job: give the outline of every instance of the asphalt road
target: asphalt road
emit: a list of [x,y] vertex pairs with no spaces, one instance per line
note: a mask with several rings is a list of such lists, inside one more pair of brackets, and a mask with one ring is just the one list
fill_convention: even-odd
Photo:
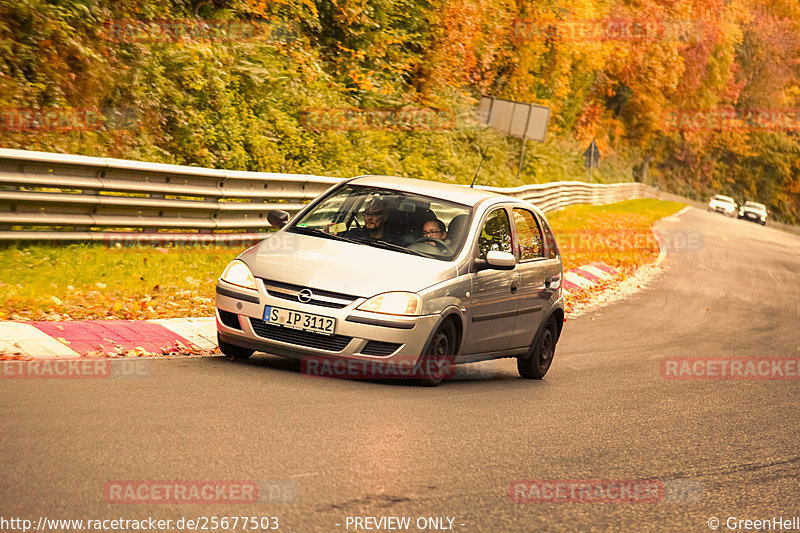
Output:
[[[664,379],[661,360],[688,357],[800,357],[800,237],[693,209],[662,225],[666,230],[702,233],[702,246],[666,255],[662,272],[637,294],[568,322],[549,375],[540,383],[518,379],[513,359],[482,366],[488,379],[453,379],[434,389],[391,383],[304,378],[297,363],[261,354],[244,363],[231,363],[221,357],[141,361],[137,376],[125,379],[0,379],[0,514],[1,518],[126,519],[214,516],[275,516],[281,532],[354,531],[346,517],[411,517],[413,532],[419,517],[451,517],[454,531],[711,531],[707,520],[717,516],[726,532],[728,520],[800,517],[800,380],[708,380]],[[261,502],[199,504],[109,503],[103,489],[116,480],[253,480],[262,485]],[[508,489],[515,480],[657,480],[662,492],[651,502],[512,503]],[[277,483],[289,492],[269,492],[269,483]]]

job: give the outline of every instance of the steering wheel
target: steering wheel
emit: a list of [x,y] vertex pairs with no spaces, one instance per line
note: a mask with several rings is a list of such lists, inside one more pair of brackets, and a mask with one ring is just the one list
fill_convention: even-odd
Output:
[[431,237],[422,237],[415,240],[411,245],[424,242],[433,243],[437,250],[441,255],[452,255],[452,249],[449,244],[442,240]]

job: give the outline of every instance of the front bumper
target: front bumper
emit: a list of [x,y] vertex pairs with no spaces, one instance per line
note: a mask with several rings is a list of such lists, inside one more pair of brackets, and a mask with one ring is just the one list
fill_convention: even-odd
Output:
[[[229,343],[272,354],[300,359],[311,356],[326,357],[332,356],[358,360],[381,361],[394,364],[416,362],[423,351],[434,329],[441,319],[440,315],[405,317],[386,315],[355,310],[367,299],[358,298],[340,309],[292,301],[270,295],[261,281],[257,279],[258,291],[243,289],[220,280],[217,286],[216,303],[217,330],[222,340]],[[335,318],[336,328],[333,336],[299,330],[265,323],[263,317],[265,306],[271,306]]]
[[747,212],[747,211],[742,214],[738,214],[738,218],[755,222],[762,224],[765,224],[765,219],[762,219],[761,215],[755,213]]

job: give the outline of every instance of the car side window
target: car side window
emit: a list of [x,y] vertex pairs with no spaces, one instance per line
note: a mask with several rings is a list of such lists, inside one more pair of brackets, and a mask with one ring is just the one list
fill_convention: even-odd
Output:
[[509,219],[505,209],[499,208],[492,212],[487,218],[481,231],[479,242],[479,258],[486,259],[487,252],[495,250],[512,253],[511,238],[511,229]]
[[542,224],[544,231],[545,239],[547,246],[549,259],[555,259],[559,257],[559,253],[557,245],[554,237],[550,229],[547,224]]
[[539,225],[533,213],[524,209],[516,208],[512,210],[518,238],[520,257],[520,261],[536,259],[544,257],[544,251],[542,241],[542,237]]

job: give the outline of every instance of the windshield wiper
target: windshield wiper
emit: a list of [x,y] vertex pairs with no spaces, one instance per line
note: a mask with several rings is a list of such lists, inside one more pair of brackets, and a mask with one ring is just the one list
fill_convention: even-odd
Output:
[[353,243],[359,244],[361,241],[335,234],[326,232],[317,228],[299,227],[295,226],[293,230],[299,233],[337,240]]
[[429,257],[429,256],[418,251],[409,249],[403,246],[380,239],[374,240],[357,238],[352,241],[380,248],[393,250],[423,257]]

